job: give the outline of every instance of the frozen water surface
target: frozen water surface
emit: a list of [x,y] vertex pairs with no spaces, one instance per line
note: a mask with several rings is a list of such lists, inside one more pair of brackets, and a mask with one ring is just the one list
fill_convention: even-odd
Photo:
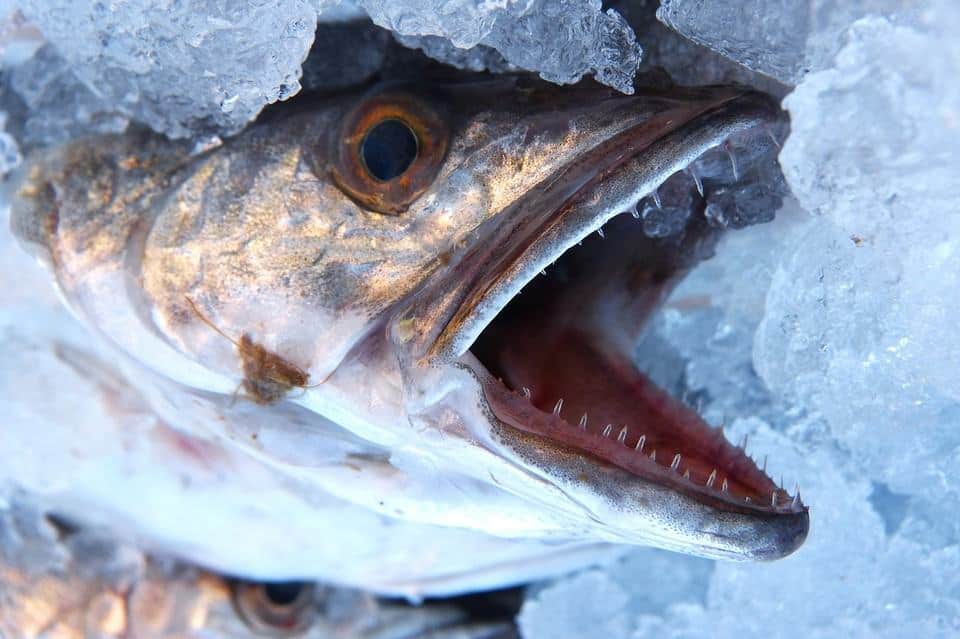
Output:
[[[596,636],[631,637],[951,637],[960,633],[960,482],[960,324],[956,320],[960,272],[960,213],[955,185],[960,184],[960,11],[952,1],[900,3],[893,0],[713,3],[664,0],[657,16],[689,41],[653,20],[656,2],[610,2],[616,13],[602,12],[599,2],[360,1],[354,4],[291,1],[261,2],[247,12],[232,2],[191,6],[122,2],[127,12],[106,12],[95,3],[26,2],[21,9],[49,41],[32,59],[8,70],[7,83],[27,108],[22,130],[29,142],[52,141],[84,131],[121,130],[132,117],[173,135],[234,131],[269,103],[298,91],[302,62],[313,42],[316,21],[368,14],[403,43],[464,68],[501,70],[512,66],[533,70],[555,82],[571,82],[585,73],[626,91],[644,48],[643,71],[662,64],[680,83],[740,81],[783,96],[793,125],[779,160],[794,195],[773,222],[728,234],[714,258],[695,269],[653,321],[637,351],[640,362],[659,383],[698,405],[709,422],[726,424],[731,440],[749,435],[749,450],[791,485],[798,480],[812,517],[810,538],[797,554],[773,564],[729,565],[642,548],[615,565],[532,587],[518,623],[526,639]],[[309,86],[337,86],[371,75],[387,46],[382,33],[329,30],[303,73]],[[27,273],[22,295],[36,305],[36,326],[17,332],[28,360],[30,341],[63,319],[43,279]],[[0,34],[7,51],[34,50],[40,40],[20,22]],[[19,160],[13,138],[0,133],[0,168],[7,170]],[[347,68],[333,57],[351,44],[361,50]],[[649,218],[651,234],[670,234],[670,220]],[[24,473],[38,472],[36,460],[17,460]],[[0,315],[9,337],[13,319]],[[84,445],[104,446],[92,433]]]

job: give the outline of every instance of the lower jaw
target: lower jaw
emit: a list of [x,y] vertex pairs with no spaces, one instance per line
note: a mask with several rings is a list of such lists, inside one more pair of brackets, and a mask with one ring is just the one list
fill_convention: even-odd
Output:
[[[595,350],[586,342],[569,335],[566,341],[574,347],[553,348],[539,362],[529,353],[515,354],[532,367],[524,369],[506,367],[502,383],[486,373],[483,386],[488,405],[502,425],[543,438],[546,443],[580,455],[596,464],[617,467],[642,480],[673,490],[701,502],[724,510],[773,512],[796,510],[800,505],[774,485],[742,450],[730,444],[719,430],[710,428],[693,412],[655,386],[624,357],[611,351]],[[524,385],[520,378],[536,379],[531,369],[549,370],[554,375],[550,383]]]

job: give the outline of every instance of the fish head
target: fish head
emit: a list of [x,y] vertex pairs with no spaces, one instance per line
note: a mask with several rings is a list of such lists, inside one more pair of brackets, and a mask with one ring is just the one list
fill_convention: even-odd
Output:
[[[629,97],[590,85],[559,89],[521,76],[471,81],[381,85],[367,92],[299,103],[292,113],[273,114],[234,139],[202,152],[140,132],[82,142],[48,153],[32,164],[13,223],[26,244],[40,248],[73,310],[129,356],[186,388],[263,402],[294,401],[391,452],[412,451],[437,476],[459,476],[523,499],[545,536],[646,544],[722,559],[774,559],[796,550],[807,535],[808,510],[692,410],[654,385],[633,363],[632,347],[643,324],[689,267],[709,254],[719,228],[744,224],[750,205],[777,209],[780,195],[769,185],[785,124],[780,109],[765,95],[734,87],[644,89]],[[491,494],[471,491],[408,507],[406,516],[429,519]],[[495,515],[468,525],[502,536],[528,535],[509,517]]]

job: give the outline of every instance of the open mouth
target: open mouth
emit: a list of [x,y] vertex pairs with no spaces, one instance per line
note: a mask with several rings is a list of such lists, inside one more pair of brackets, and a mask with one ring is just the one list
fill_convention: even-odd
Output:
[[[471,306],[474,315],[488,314],[462,361],[480,374],[489,407],[501,423],[547,441],[551,445],[624,470],[644,480],[675,490],[713,507],[731,511],[793,514],[806,510],[797,494],[791,495],[771,479],[740,447],[727,441],[720,429],[709,426],[696,412],[655,385],[634,365],[633,348],[642,326],[686,271],[710,252],[719,230],[772,219],[785,191],[775,157],[786,126],[775,107],[758,103],[750,116],[722,120],[736,126],[705,128],[703,119],[751,109],[726,103],[713,114],[699,115],[695,128],[676,127],[644,149],[644,158],[672,157],[657,170],[646,169],[634,154],[605,169],[602,179],[588,180],[551,212],[549,229],[516,241],[517,249]],[[498,287],[514,291],[498,304],[488,304]],[[693,128],[709,137],[691,144]],[[554,234],[548,246],[541,240],[550,233]]]

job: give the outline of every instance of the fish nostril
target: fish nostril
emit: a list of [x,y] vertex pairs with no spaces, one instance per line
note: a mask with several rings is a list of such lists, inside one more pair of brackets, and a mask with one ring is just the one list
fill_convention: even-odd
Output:
[[361,157],[368,172],[379,181],[389,181],[405,173],[417,157],[419,144],[416,136],[409,126],[400,120],[391,118],[383,121],[372,127],[365,136],[361,145]]

